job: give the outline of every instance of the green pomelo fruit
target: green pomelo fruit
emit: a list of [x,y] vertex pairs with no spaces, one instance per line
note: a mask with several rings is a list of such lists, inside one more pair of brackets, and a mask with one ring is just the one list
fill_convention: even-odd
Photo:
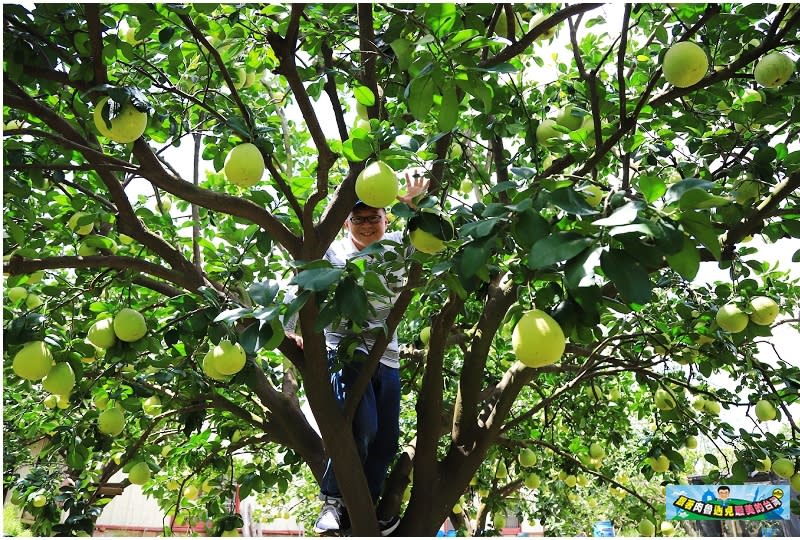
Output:
[[24,345],[22,349],[15,354],[12,364],[12,368],[15,374],[20,377],[28,380],[35,381],[42,379],[51,371],[53,362],[53,357],[46,343],[42,341],[33,341]]
[[70,364],[66,362],[56,363],[42,381],[42,385],[44,389],[53,394],[67,396],[71,393],[76,381],[74,372]]
[[116,337],[125,342],[135,342],[142,338],[147,332],[147,325],[144,316],[136,310],[129,308],[124,308],[116,314],[113,320],[113,329]]
[[663,388],[659,388],[655,394],[655,404],[658,409],[663,411],[667,411],[671,410],[675,408],[677,404],[676,399],[673,393]]
[[648,458],[650,465],[654,472],[661,473],[666,472],[670,466],[670,461],[667,456],[662,454],[657,458]]
[[570,130],[575,130],[580,128],[583,123],[583,115],[573,114],[574,105],[567,105],[561,109],[560,109],[556,117],[556,122]]
[[223,375],[232,375],[238,373],[244,366],[246,362],[246,355],[244,350],[240,344],[231,342],[223,339],[218,345],[211,349],[213,365],[217,372]]
[[772,472],[784,479],[789,479],[794,476],[795,472],[794,462],[787,458],[780,458],[775,460],[772,464]]
[[566,340],[561,328],[555,320],[546,313],[536,308],[527,312],[522,316],[512,332],[512,348],[517,360],[529,367],[540,367],[552,364],[559,361],[565,349]]
[[81,218],[85,218],[89,216],[89,214],[82,212],[77,212],[71,216],[67,223],[68,228],[74,232],[79,235],[87,235],[92,232],[95,222],[91,221],[82,225],[78,225],[78,221],[86,221]]
[[665,55],[663,61],[663,73],[667,81],[677,87],[682,88],[691,86],[702,80],[708,70],[708,59],[704,50],[694,42],[682,41],[671,46]]
[[147,398],[142,402],[142,407],[143,411],[146,415],[153,416],[160,414],[161,410],[161,401],[158,396],[154,395]]
[[24,299],[29,295],[27,291],[24,287],[16,286],[6,290],[6,296],[12,303],[16,303]]
[[262,155],[258,148],[252,143],[244,143],[238,145],[231,150],[226,157],[223,168],[226,179],[235,185],[245,188],[251,187],[260,181],[263,175],[265,168],[265,163]]
[[541,482],[540,478],[536,473],[531,473],[526,476],[524,482],[526,487],[530,489],[536,489],[540,486]]
[[685,447],[688,449],[694,449],[697,447],[698,443],[697,439],[695,436],[689,435],[691,436],[688,436],[685,443]]
[[421,229],[415,229],[409,233],[410,242],[415,249],[424,253],[431,254],[435,254],[445,249],[445,242],[441,239]]
[[731,333],[738,333],[742,331],[746,328],[749,321],[749,316],[736,305],[732,303],[729,303],[719,309],[716,316],[716,321],[720,328],[725,331]]
[[356,180],[355,189],[358,198],[366,204],[374,208],[383,208],[394,203],[398,193],[399,187],[395,171],[383,161],[375,161],[366,167],[358,176]]
[[132,466],[128,473],[128,479],[133,484],[142,485],[149,481],[151,477],[151,471],[146,462],[139,462]]
[[771,325],[777,317],[779,312],[779,305],[771,298],[763,296],[755,297],[750,300],[750,305],[752,312],[749,319],[758,325]]
[[101,413],[98,418],[98,428],[102,433],[114,436],[118,435],[123,431],[125,424],[125,419],[123,410],[117,406],[108,408]]
[[537,462],[537,458],[535,454],[532,449],[528,448],[524,448],[519,455],[519,462],[522,467],[529,468],[535,466]]
[[775,408],[770,401],[763,399],[757,402],[755,406],[755,413],[758,419],[763,422],[768,421],[774,420],[777,416],[777,412]]
[[427,326],[421,329],[419,336],[420,340],[423,344],[423,345],[427,347],[429,343],[431,334],[431,326]]
[[598,443],[592,443],[589,448],[589,456],[595,459],[600,459],[604,457],[606,452],[603,446]]
[[562,133],[552,128],[556,125],[556,121],[551,119],[545,119],[536,127],[536,138],[539,144],[546,146],[550,145],[553,141],[561,136]]
[[500,461],[496,468],[495,474],[495,478],[500,479],[504,479],[508,477],[508,471],[504,461]]
[[109,129],[106,125],[102,110],[109,98],[104,96],[96,105],[93,114],[94,122],[97,129],[102,135],[118,143],[124,144],[132,142],[141,137],[147,126],[148,118],[147,114],[136,109],[130,102],[126,102],[122,107],[120,114],[111,120],[111,128]]
[[637,531],[644,537],[653,537],[655,534],[655,526],[653,522],[646,518],[642,518],[637,527]]
[[778,52],[771,52],[759,60],[754,70],[754,76],[757,82],[763,86],[770,88],[781,86],[789,80],[795,69],[795,63],[785,54]]
[[116,344],[117,338],[113,326],[113,319],[107,318],[95,322],[89,330],[87,336],[88,341],[98,348],[103,349],[108,349]]

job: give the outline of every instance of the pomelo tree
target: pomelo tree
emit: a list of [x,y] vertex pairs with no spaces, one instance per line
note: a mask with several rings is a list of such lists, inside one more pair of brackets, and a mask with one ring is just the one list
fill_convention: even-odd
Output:
[[[777,86],[761,87],[752,76],[758,60],[779,51],[794,61],[800,11],[791,5],[625,5],[614,15],[602,5],[422,4],[409,5],[39,4],[33,9],[7,3],[4,7],[4,286],[21,287],[44,302],[4,304],[4,484],[35,517],[34,534],[90,532],[102,506],[121,490],[109,480],[119,469],[133,474],[179,523],[211,521],[220,533],[238,525],[229,500],[234,483],[247,493],[285,494],[295,478],[320,478],[327,456],[333,460],[357,535],[376,535],[377,522],[348,425],[357,401],[338,409],[329,385],[322,328],[338,320],[358,326],[368,315],[370,299],[387,294],[385,277],[404,265],[407,275],[387,321],[386,333],[399,329],[403,348],[403,447],[378,506],[379,515],[403,514],[397,535],[432,535],[448,515],[472,534],[484,534],[491,515],[498,519],[529,473],[516,464],[523,447],[533,449],[548,495],[585,476],[631,498],[630,522],[663,519],[656,488],[639,493],[615,476],[623,459],[654,485],[674,481],[686,466],[680,448],[691,434],[733,449],[737,461],[716,459],[708,481],[740,482],[765,458],[799,460],[798,427],[789,407],[797,401],[800,371],[785,358],[765,362],[755,355],[777,325],[795,325],[800,289],[785,271],[742,241],[753,234],[768,244],[799,237],[798,75]],[[356,178],[378,159],[397,172],[423,168],[432,185],[416,211],[399,202],[391,209],[393,229],[413,221],[432,236],[444,227],[424,228],[426,209],[448,216],[456,233],[439,247],[397,262],[379,248],[342,269],[321,260],[356,200]],[[515,361],[511,337],[518,319],[534,308],[554,317],[569,342],[560,361],[533,369]],[[56,363],[69,362],[77,382],[49,409],[40,381],[19,378],[11,367],[15,354],[31,341],[46,341]],[[686,40],[707,54],[709,69],[693,84],[678,88],[664,80],[661,61],[669,47]],[[728,333],[715,322],[720,307],[733,303],[749,316],[755,296],[775,300],[781,313],[774,322]],[[228,374],[203,361],[221,341],[239,344],[246,354],[245,366]],[[115,337],[111,319],[127,308],[143,314],[145,331]],[[775,404],[780,433],[757,426],[754,406],[762,398]],[[693,283],[702,261],[718,264],[731,278],[714,285]],[[569,530],[540,503],[526,509],[553,533]],[[297,315],[305,350],[283,338],[282,324]],[[749,431],[719,420],[720,408],[754,419]],[[258,148],[262,163],[227,156],[245,143]],[[148,116],[144,133],[132,142],[119,142],[135,130],[133,109]],[[366,361],[373,369],[389,339],[382,333]],[[734,197],[744,181],[758,183],[754,197]],[[673,408],[656,407],[657,391],[676,397]],[[157,395],[162,408],[146,415],[141,403]],[[603,446],[607,455],[593,462],[587,452],[593,442]],[[116,421],[100,430],[98,418],[110,406]],[[599,187],[600,202],[586,203],[587,186]],[[657,474],[649,464],[663,455],[669,470]],[[460,500],[476,513],[450,516]],[[244,466],[233,459],[244,452],[256,457]],[[469,196],[458,191],[465,178],[473,182]],[[358,103],[369,119],[353,121]],[[320,435],[300,408],[311,410]],[[61,502],[70,516],[58,525]],[[28,448],[46,443],[34,460]],[[429,326],[429,343],[416,339]],[[501,462],[509,475],[495,477]]]

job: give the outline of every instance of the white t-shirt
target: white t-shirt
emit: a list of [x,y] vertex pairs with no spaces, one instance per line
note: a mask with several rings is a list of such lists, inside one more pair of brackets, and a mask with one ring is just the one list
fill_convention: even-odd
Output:
[[[405,282],[405,259],[408,249],[389,244],[385,245],[386,253],[395,254],[391,264],[392,270],[387,273],[381,269],[377,271],[382,282],[391,293],[391,296],[370,296],[370,304],[373,311],[364,325],[364,331],[385,327],[386,320]],[[356,347],[366,353],[373,347],[375,339],[371,335],[362,333],[357,334],[346,327],[345,320],[337,328],[328,327],[324,330],[327,349],[337,349],[342,340],[349,337],[356,337],[363,342]],[[331,243],[324,257],[336,268],[344,268],[347,262],[358,255],[360,251],[353,243],[348,235]],[[399,368],[399,345],[396,330],[379,361],[388,367]],[[381,242],[388,241],[401,244],[403,233],[398,231],[386,232]],[[295,331],[296,316],[286,324],[287,331]],[[375,262],[380,255],[366,255],[368,270],[371,261]],[[287,298],[293,297],[295,291],[291,291]]]
[[[381,279],[386,287],[393,293],[391,297],[372,297],[369,302],[374,311],[365,323],[365,330],[369,330],[383,327],[400,290],[405,283],[405,272],[404,249],[391,245],[386,245],[386,251],[397,255],[396,264],[393,264],[394,270],[385,275],[380,271]],[[353,243],[349,235],[332,243],[324,257],[336,268],[343,268],[348,261],[356,257],[360,251]],[[387,367],[399,368],[399,346],[396,330],[380,361]],[[326,346],[330,349],[336,349],[344,338],[355,335],[341,324],[338,328],[325,328]],[[368,352],[372,347],[375,341],[370,335],[358,334],[363,341],[363,347],[359,345],[358,348]],[[402,232],[395,231],[386,233],[382,241],[386,240],[400,244],[402,240]],[[374,261],[376,256],[370,254],[368,258],[367,269],[370,260]]]

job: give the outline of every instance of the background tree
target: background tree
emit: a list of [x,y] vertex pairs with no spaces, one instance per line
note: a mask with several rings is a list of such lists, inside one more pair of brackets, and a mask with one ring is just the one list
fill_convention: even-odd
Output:
[[[58,532],[89,531],[110,494],[110,476],[145,461],[145,489],[163,498],[173,516],[190,507],[189,519],[214,519],[219,531],[238,525],[225,496],[235,481],[253,490],[283,493],[302,470],[319,479],[327,455],[332,456],[357,535],[376,534],[377,526],[353,441],[346,436],[355,401],[338,410],[330,390],[321,328],[337,319],[357,324],[367,316],[367,298],[384,293],[377,275],[397,262],[334,269],[320,260],[356,199],[354,183],[367,163],[379,158],[398,171],[423,167],[432,185],[420,209],[438,209],[450,217],[457,233],[438,254],[414,253],[408,279],[386,323],[410,344],[404,351],[404,451],[393,468],[378,510],[383,516],[404,509],[398,535],[432,535],[462,497],[479,490],[488,496],[470,532],[480,534],[522,479],[496,477],[500,462],[515,475],[516,456],[524,446],[535,452],[548,493],[565,488],[546,472],[551,468],[621,489],[614,453],[646,420],[649,437],[623,455],[650,481],[667,482],[684,469],[680,448],[691,434],[735,449],[736,462],[716,462],[708,481],[741,482],[764,457],[799,457],[798,428],[789,410],[800,388],[799,368],[782,359],[767,363],[755,358],[758,342],[769,343],[772,326],[797,323],[795,315],[762,325],[749,321],[753,297],[770,297],[784,314],[797,313],[798,284],[741,242],[757,233],[766,243],[800,235],[796,188],[800,185],[796,61],[798,9],[784,5],[628,4],[619,19],[605,21],[601,5],[413,5],[41,4],[4,6],[4,248],[7,297],[4,322],[4,482],[37,518],[33,533],[46,535],[58,520],[57,502],[71,513]],[[533,370],[516,361],[510,340],[516,321],[533,307],[552,314],[570,341],[561,362]],[[23,379],[11,364],[26,344],[43,340],[57,364],[68,363],[77,381],[68,391],[68,373],[44,383],[63,395],[49,398],[34,373]],[[125,308],[144,314],[145,336],[98,348],[85,340],[91,327]],[[717,418],[721,407],[754,417],[754,403],[769,399],[786,431],[738,430]],[[218,370],[214,347],[225,341],[242,345],[247,365],[231,377]],[[702,261],[718,261],[731,279],[712,288],[691,284]],[[544,69],[547,41],[555,33],[569,38],[568,57],[558,56],[553,80]],[[683,40],[697,43],[704,54],[675,64],[662,65],[668,47]],[[743,332],[731,333],[720,328],[716,313],[732,302],[745,312]],[[629,490],[636,503],[630,517],[664,515],[655,497]],[[298,313],[305,350],[282,338],[281,323]],[[398,203],[394,228],[410,221],[435,234],[424,215]],[[14,478],[36,440],[48,442],[29,476]],[[759,61],[774,51],[788,55],[760,68],[789,82],[752,76]],[[107,408],[123,410],[124,426],[98,423]],[[263,456],[242,468],[231,459],[241,451]],[[374,367],[388,338],[379,336],[367,364]],[[586,460],[591,442],[604,445],[606,458]],[[567,531],[540,506],[549,532]],[[300,409],[307,402],[321,431],[320,437]],[[291,303],[283,295],[290,279],[300,292]],[[174,156],[191,156],[194,164],[184,172]],[[135,332],[140,323],[133,314],[121,332]],[[660,459],[669,469],[656,473],[647,461]],[[416,338],[426,325],[432,328],[426,345]],[[50,358],[26,348],[29,361]],[[203,175],[203,158],[217,171]],[[64,475],[76,483],[59,491]]]

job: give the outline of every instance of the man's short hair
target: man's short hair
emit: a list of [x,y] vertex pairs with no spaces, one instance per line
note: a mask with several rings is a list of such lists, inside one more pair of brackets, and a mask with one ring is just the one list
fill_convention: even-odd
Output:
[[382,207],[374,207],[369,205],[363,201],[359,199],[356,202],[353,206],[351,211],[352,211],[363,208],[370,209],[386,210]]
[[725,485],[722,485],[718,487],[717,491],[718,493],[723,490],[730,492],[730,487]]

